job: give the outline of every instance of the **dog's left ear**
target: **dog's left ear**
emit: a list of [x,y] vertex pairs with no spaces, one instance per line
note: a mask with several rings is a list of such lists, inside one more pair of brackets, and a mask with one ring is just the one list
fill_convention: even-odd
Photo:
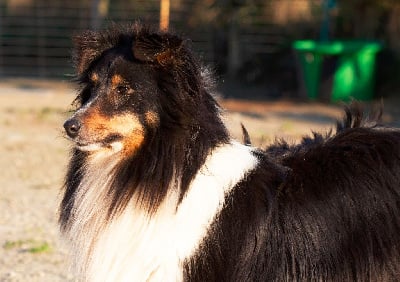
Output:
[[73,36],[73,44],[74,46],[72,54],[72,59],[75,66],[76,71],[78,75],[82,75],[99,56],[106,50],[113,47],[114,42],[112,39],[113,33],[111,32],[108,33],[104,32],[104,33],[93,31],[86,31],[81,34]]
[[165,34],[152,33],[150,34],[139,34],[135,40],[133,44],[133,54],[135,58],[141,61],[146,62],[153,63],[157,64],[161,66],[175,66],[181,63],[181,53],[184,44],[183,40],[178,37],[173,35]]

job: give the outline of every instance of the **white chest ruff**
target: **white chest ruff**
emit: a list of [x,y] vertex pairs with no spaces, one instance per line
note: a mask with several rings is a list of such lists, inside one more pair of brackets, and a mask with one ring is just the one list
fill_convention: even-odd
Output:
[[[170,192],[155,214],[151,218],[142,210],[134,206],[134,199],[127,207],[121,215],[105,226],[101,227],[96,240],[90,238],[97,232],[91,232],[92,221],[97,228],[101,226],[102,216],[97,215],[104,206],[97,209],[91,208],[102,195],[96,186],[97,194],[88,192],[77,205],[77,217],[90,212],[93,216],[89,222],[76,221],[67,235],[72,242],[73,251],[76,257],[75,263],[78,273],[78,279],[85,281],[182,281],[183,277],[182,267],[185,260],[193,255],[206,235],[213,220],[222,208],[226,197],[237,183],[250,171],[257,165],[257,159],[251,152],[251,148],[235,143],[216,148],[208,158],[194,179],[185,197],[176,209],[178,198],[176,188],[172,187]],[[103,179],[94,177],[99,181],[84,181],[82,185],[97,185],[104,190],[107,182]],[[80,187],[79,189],[88,191],[93,187]]]

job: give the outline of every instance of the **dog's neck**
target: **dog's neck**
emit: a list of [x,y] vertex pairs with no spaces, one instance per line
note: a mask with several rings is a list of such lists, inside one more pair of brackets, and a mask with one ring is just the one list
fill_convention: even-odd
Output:
[[115,163],[97,159],[93,159],[94,163],[88,164],[88,170],[79,186],[72,214],[73,220],[66,233],[72,243],[76,256],[75,264],[79,276],[89,280],[120,281],[180,281],[182,277],[182,265],[185,259],[193,255],[209,230],[211,223],[223,206],[226,197],[235,185],[251,170],[256,166],[257,160],[250,148],[236,143],[232,143],[215,148],[207,158],[205,163],[196,175],[182,201],[179,200],[179,188],[171,186],[167,195],[155,213],[151,215],[137,204],[137,200],[134,196],[122,213],[117,217],[107,220],[106,208],[110,200],[107,196],[108,184],[113,176]]

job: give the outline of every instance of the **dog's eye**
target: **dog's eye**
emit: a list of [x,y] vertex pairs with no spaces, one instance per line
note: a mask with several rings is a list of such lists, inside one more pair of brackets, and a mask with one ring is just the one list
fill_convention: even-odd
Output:
[[129,91],[129,87],[125,85],[120,85],[122,86],[118,86],[116,89],[116,92],[119,94],[125,94]]
[[80,106],[81,106],[85,104],[90,100],[91,96],[91,87],[87,86],[77,95],[76,102],[79,102]]

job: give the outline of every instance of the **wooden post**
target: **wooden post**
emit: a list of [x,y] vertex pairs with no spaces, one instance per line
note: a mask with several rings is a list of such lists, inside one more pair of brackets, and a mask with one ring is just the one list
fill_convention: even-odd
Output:
[[104,18],[107,16],[108,12],[109,0],[92,0],[91,3],[91,12],[90,25],[91,29],[96,29],[94,30],[101,28],[102,23]]
[[159,27],[161,31],[162,30],[166,31],[169,29],[170,11],[170,0],[160,0],[160,23]]

